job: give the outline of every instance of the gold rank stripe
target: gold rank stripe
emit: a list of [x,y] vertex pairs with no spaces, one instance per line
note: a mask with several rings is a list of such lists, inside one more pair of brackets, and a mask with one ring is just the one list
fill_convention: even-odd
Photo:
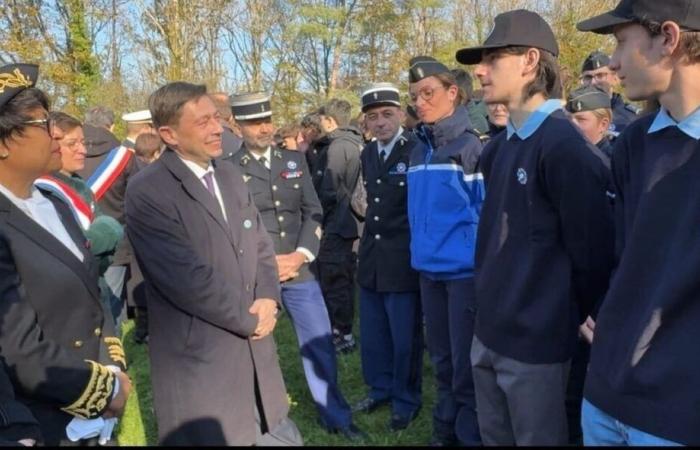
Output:
[[61,410],[71,415],[85,419],[89,419],[94,417],[104,410],[111,398],[114,385],[114,373],[106,367],[93,361],[85,360],[91,366],[91,375],[87,386],[77,401]]

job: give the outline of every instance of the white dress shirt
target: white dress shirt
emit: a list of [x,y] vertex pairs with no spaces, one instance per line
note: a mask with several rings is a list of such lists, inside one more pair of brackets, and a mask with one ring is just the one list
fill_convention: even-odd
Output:
[[82,262],[84,261],[84,255],[79,248],[68,232],[52,202],[45,197],[36,187],[32,186],[31,196],[26,199],[22,199],[13,194],[10,190],[0,184],[0,193],[6,197],[18,208],[55,238],[73,254],[76,258]]
[[381,154],[383,150],[385,153],[384,162],[388,159],[390,154],[396,143],[403,133],[404,129],[400,127],[397,133],[394,137],[386,146],[382,144],[382,142],[378,140],[377,141],[378,154],[379,154],[381,160]]
[[194,174],[197,177],[207,190],[209,193],[206,182],[203,177],[208,173],[213,173],[212,177],[217,200],[225,220],[228,221],[227,216],[221,193],[213,166],[210,161],[208,168],[207,166],[206,170],[196,163],[195,162],[184,159],[178,155],[181,160]]

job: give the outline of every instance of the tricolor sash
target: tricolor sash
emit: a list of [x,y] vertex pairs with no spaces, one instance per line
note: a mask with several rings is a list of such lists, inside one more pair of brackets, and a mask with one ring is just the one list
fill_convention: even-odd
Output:
[[37,187],[50,192],[57,196],[69,206],[71,211],[83,230],[87,230],[94,219],[94,215],[91,207],[77,191],[67,184],[52,176],[42,176],[33,183]]
[[134,153],[132,149],[122,145],[111,150],[103,162],[97,167],[95,171],[88,179],[86,183],[95,195],[95,200],[100,201],[103,196],[111,187],[116,180],[122,173],[128,164]]

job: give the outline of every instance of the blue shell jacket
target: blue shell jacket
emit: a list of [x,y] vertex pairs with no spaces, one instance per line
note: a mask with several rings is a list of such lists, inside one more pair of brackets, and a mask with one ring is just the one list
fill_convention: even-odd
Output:
[[476,236],[480,213],[485,193],[483,175],[478,172],[478,162],[482,147],[480,141],[473,132],[466,108],[459,106],[452,115],[431,126],[422,124],[415,130],[421,144],[415,146],[411,154],[408,178],[408,209],[411,232],[411,262],[414,269],[432,280],[450,280],[473,276]]

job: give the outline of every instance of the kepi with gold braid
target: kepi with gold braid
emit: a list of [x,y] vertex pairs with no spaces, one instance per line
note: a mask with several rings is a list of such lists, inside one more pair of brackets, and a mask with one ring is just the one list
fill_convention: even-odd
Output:
[[90,360],[85,360],[91,366],[91,375],[88,384],[82,394],[75,402],[61,410],[71,415],[85,419],[90,419],[101,415],[111,400],[114,384],[115,376],[113,372],[107,367]]
[[39,70],[38,65],[28,64],[10,64],[0,68],[0,110],[16,96],[24,90],[34,87],[38,78]]
[[127,369],[127,363],[125,358],[125,354],[122,343],[120,339],[115,337],[105,337],[104,341],[108,348],[109,355],[112,360],[122,365],[123,369]]

